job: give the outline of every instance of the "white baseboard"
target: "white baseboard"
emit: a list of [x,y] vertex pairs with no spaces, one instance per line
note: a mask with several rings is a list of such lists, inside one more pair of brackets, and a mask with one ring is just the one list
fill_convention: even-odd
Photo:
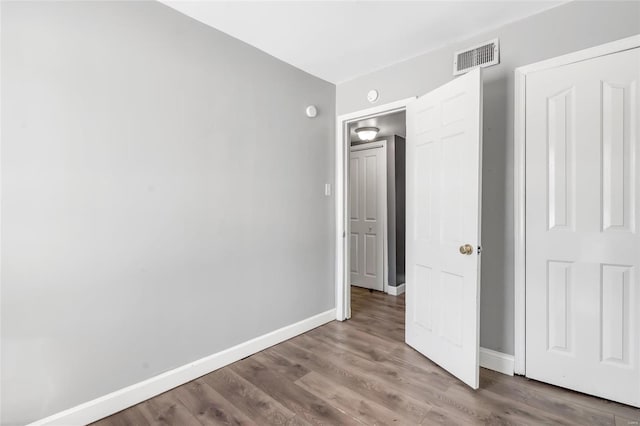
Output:
[[405,291],[405,283],[403,283],[397,286],[388,286],[387,289],[387,293],[394,296],[400,295],[404,293]]
[[336,316],[336,309],[327,311],[274,331],[240,344],[127,387],[34,422],[29,426],[54,425],[72,425],[87,424],[103,418],[181,385],[253,354],[334,320]]
[[481,347],[479,350],[479,360],[480,366],[500,373],[512,376],[514,375],[514,356]]

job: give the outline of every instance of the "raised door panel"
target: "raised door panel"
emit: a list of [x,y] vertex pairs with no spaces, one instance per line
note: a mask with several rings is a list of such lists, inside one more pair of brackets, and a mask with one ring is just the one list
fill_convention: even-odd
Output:
[[573,149],[574,143],[574,87],[548,97],[547,104],[547,120],[548,124],[547,141],[548,163],[548,229],[570,229],[573,225],[574,197],[575,192],[573,179],[574,161]]
[[378,238],[376,234],[365,233],[364,236],[364,274],[369,277],[375,278],[377,276],[378,268]]
[[359,238],[359,234],[352,232],[350,235],[350,265],[351,273],[358,274],[360,273],[359,261],[360,255],[359,257],[360,249]]
[[635,292],[632,267],[621,265],[602,265],[601,272],[601,290],[600,294],[601,300],[601,358],[603,362],[628,365],[630,361],[630,352],[632,345],[631,338],[633,325],[631,321],[631,301]]
[[635,199],[634,183],[636,171],[636,163],[634,159],[634,151],[637,147],[637,136],[634,131],[637,114],[636,95],[635,97],[636,86],[635,82],[629,82],[622,84],[606,81],[602,81],[602,148],[602,226],[604,231],[635,231]]
[[360,158],[356,157],[350,159],[349,184],[350,216],[351,220],[359,220],[360,218]]
[[571,343],[572,333],[571,327],[574,321],[571,305],[572,277],[572,262],[549,261],[547,272],[547,317],[546,321],[547,325],[548,350],[553,351],[558,351],[567,354],[571,353],[573,346]]
[[415,241],[419,240],[428,241],[434,239],[433,232],[433,214],[432,210],[433,200],[433,178],[434,168],[432,162],[434,155],[435,143],[429,142],[416,146],[416,161],[425,166],[415,170],[415,181],[424,183],[424,185],[416,186],[414,195],[415,203],[414,225],[415,235],[413,236]]
[[461,302],[464,296],[463,291],[465,280],[463,276],[443,271],[441,273],[440,298],[442,302],[442,306],[448,307],[440,310],[441,316],[440,323],[441,327],[439,327],[440,335],[453,345],[459,348],[462,348],[463,320],[463,306]]
[[465,215],[469,213],[462,207],[462,205],[467,182],[466,180],[467,174],[464,169],[465,163],[458,160],[464,155],[466,135],[462,132],[451,135],[446,135],[441,139],[442,149],[442,164],[448,165],[442,169],[441,189],[440,190],[441,209],[442,213],[440,217],[441,228],[441,241],[458,245],[463,242],[463,226],[465,222]]
[[366,155],[364,158],[364,195],[365,199],[364,206],[365,209],[364,214],[364,220],[368,222],[371,221],[377,221],[379,216],[378,207],[378,191],[379,179],[378,160],[376,155]]
[[434,311],[438,307],[432,302],[437,299],[436,288],[433,278],[433,273],[432,268],[420,265],[415,265],[415,297],[412,299],[414,304],[413,309],[414,316],[412,321],[429,331],[432,331],[434,327],[434,320],[435,316]]

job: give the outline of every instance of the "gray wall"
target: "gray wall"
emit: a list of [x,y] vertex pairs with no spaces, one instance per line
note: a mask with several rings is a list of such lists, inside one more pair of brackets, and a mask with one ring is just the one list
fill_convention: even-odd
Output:
[[395,189],[394,197],[395,211],[395,283],[398,285],[405,283],[406,257],[405,258],[406,236],[406,171],[406,141],[404,137],[395,135],[394,138],[395,146],[394,159],[395,163],[393,180]]
[[[303,72],[156,2],[2,2],[1,88],[2,116],[2,233],[1,246],[2,424],[23,423],[66,409],[334,307],[334,198],[324,196],[324,182],[333,182],[335,86]],[[321,115],[312,121],[305,116],[304,107],[316,103]]]
[[[387,189],[388,237],[388,285],[395,287],[405,282],[405,204],[404,200],[405,186],[405,139],[397,135],[393,135],[387,138]],[[406,114],[402,112],[402,118],[406,123]]]
[[483,227],[483,244],[481,311],[481,346],[513,354],[513,109],[513,72],[516,67],[640,33],[640,2],[579,2],[575,1],[523,20],[378,71],[339,85],[337,89],[337,109],[339,114],[360,110],[370,106],[366,100],[367,91],[374,88],[380,91],[379,104],[423,94],[452,79],[452,52],[499,36],[501,48],[501,65],[485,69],[484,78]]

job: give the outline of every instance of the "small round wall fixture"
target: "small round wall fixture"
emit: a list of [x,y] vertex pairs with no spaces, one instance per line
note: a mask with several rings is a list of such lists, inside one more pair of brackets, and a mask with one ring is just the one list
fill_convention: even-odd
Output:
[[379,128],[375,127],[362,127],[360,128],[356,128],[355,131],[361,141],[371,141],[375,139],[379,131]]
[[379,98],[379,93],[377,90],[373,89],[369,91],[367,95],[367,100],[371,103],[375,103]]
[[318,112],[316,106],[312,105],[311,105],[306,108],[306,113],[307,117],[311,118],[315,118],[316,117]]

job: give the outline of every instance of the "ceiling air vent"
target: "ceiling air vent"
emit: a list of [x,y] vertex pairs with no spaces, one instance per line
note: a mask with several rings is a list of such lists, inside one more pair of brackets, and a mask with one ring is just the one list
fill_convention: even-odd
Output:
[[499,63],[499,39],[495,39],[470,48],[454,53],[453,75],[460,75],[478,67],[485,67],[497,64]]

